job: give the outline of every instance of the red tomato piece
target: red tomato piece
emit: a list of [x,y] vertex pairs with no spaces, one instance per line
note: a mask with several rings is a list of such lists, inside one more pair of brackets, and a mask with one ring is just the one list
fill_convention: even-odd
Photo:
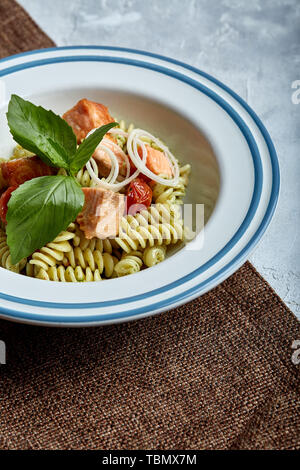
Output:
[[55,170],[47,165],[37,156],[33,156],[33,157],[17,159],[2,163],[1,166],[3,179],[7,182],[8,186],[17,186],[22,184],[27,181],[37,177],[45,176],[54,174]]
[[127,212],[133,215],[143,209],[147,208],[151,205],[152,199],[152,190],[149,186],[142,178],[137,178],[131,182],[127,191]]
[[10,199],[12,191],[13,192],[16,188],[17,190],[17,186],[11,186],[1,195],[0,200],[0,218],[4,224],[5,222],[6,224],[6,216],[8,208],[8,203]]

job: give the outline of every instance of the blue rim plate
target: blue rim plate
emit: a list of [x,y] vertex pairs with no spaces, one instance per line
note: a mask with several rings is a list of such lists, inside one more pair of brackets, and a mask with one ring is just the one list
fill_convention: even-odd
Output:
[[[43,68],[60,64],[66,67],[71,63],[98,64],[138,68],[147,73],[163,76],[165,80],[169,78],[207,97],[225,112],[230,120],[237,126],[247,144],[252,159],[254,180],[251,201],[237,229],[226,243],[207,260],[176,279],[166,279],[163,285],[152,289],[148,288],[129,295],[121,295],[118,299],[112,298],[100,299],[93,292],[88,301],[77,298],[70,302],[73,296],[57,301],[50,292],[39,298],[28,293],[20,295],[18,291],[12,291],[10,279],[6,289],[1,289],[1,315],[5,318],[25,322],[49,325],[88,326],[130,320],[143,317],[173,308],[198,296],[216,286],[241,266],[260,239],[268,226],[273,215],[278,199],[280,181],[278,159],[271,139],[263,124],[251,108],[235,93],[219,81],[204,72],[176,60],[143,51],[105,46],[74,46],[33,51],[5,58],[0,61],[0,79],[7,80],[11,88],[11,77],[19,76],[26,71],[33,74]],[[158,266],[148,271],[158,274]],[[29,280],[36,283],[49,284],[39,280]],[[21,276],[9,273],[19,280]],[[111,280],[109,285],[117,281]]]

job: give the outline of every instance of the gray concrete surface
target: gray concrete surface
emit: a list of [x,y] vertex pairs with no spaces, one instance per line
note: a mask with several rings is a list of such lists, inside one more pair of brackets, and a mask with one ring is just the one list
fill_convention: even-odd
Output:
[[100,0],[18,0],[37,22],[59,46],[86,44],[111,45],[143,49],[177,58],[200,68],[216,77],[240,94],[259,115],[273,138],[280,159],[282,186],[278,210],[266,235],[250,259],[259,271],[296,315],[300,318],[300,248],[299,244],[300,196],[300,104],[292,103],[292,83],[300,78],[300,0]]

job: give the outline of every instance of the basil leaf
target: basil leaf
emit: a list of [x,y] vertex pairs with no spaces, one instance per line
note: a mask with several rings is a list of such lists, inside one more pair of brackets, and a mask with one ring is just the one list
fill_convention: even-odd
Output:
[[18,263],[21,259],[30,255],[36,250],[41,248],[46,244],[54,240],[61,231],[66,229],[71,222],[74,221],[80,211],[82,210],[84,202],[84,195],[78,183],[71,176],[43,176],[26,182],[13,192],[8,204],[7,221],[7,242],[10,249],[11,259],[13,264]]
[[119,124],[115,122],[113,122],[102,126],[95,131],[81,143],[76,152],[76,153],[72,159],[70,167],[71,173],[74,174],[78,172],[87,162],[91,157],[102,139],[107,132],[113,127]]
[[77,143],[76,137],[71,127],[59,116],[49,110],[49,111],[40,106],[36,106],[16,95],[12,95],[9,103],[7,117],[9,127],[14,140],[24,148],[36,154],[47,164],[51,166],[61,167],[69,171],[71,157],[76,154]]

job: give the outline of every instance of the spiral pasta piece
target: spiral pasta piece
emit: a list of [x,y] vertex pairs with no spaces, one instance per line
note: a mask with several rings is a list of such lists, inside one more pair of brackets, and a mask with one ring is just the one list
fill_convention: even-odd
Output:
[[96,238],[88,239],[85,238],[84,233],[80,230],[78,225],[76,224],[75,236],[72,241],[73,247],[80,247],[83,251],[90,247],[91,251],[97,250],[101,252],[106,252],[111,254],[113,251],[113,247],[118,248],[118,245],[114,244],[114,240],[108,239],[104,239],[104,240]]
[[[75,177],[79,184],[83,187],[91,187],[96,186],[94,182],[91,178],[85,166],[84,167],[80,169],[77,173]],[[57,174],[66,176],[67,174],[66,170],[62,168],[60,168]],[[96,164],[92,166],[97,177],[98,175],[98,168]]]
[[147,267],[151,267],[161,262],[165,259],[166,253],[166,246],[162,245],[163,246],[155,246],[146,248],[143,254],[143,259],[144,263]]
[[[119,125],[116,129],[120,128],[123,131],[128,133],[132,131],[134,129],[134,125],[131,123],[127,128],[126,123],[124,120],[119,120],[115,118],[115,121],[120,123],[119,124]],[[126,145],[127,141],[127,137],[121,134],[115,134],[115,136],[117,143],[123,150]]]
[[172,209],[170,205],[156,204],[155,206],[151,206],[146,210],[141,211],[134,216],[130,215],[125,216],[121,220],[119,236],[115,240],[124,252],[129,253],[140,248],[144,249],[148,246],[176,243],[184,238],[183,223],[177,212]]
[[[27,275],[40,279],[49,280],[60,282],[82,282],[97,281],[102,279],[101,275],[103,274],[106,279],[112,277],[114,273],[114,267],[119,262],[118,258],[107,253],[100,253],[97,249],[93,253],[89,252],[88,257],[86,252],[84,258],[78,261],[76,258],[72,264],[65,263],[51,266],[46,269],[42,268],[31,270],[28,267]],[[70,254],[68,251],[68,257]]]
[[63,263],[65,267],[70,266],[74,269],[77,267],[79,267],[84,270],[88,268],[93,272],[97,270],[102,274],[104,272],[105,276],[109,278],[112,276],[115,262],[118,262],[118,258],[114,256],[109,253],[103,253],[97,249],[93,251],[89,248],[83,251],[82,251],[80,247],[77,247],[72,250],[66,254],[66,259],[64,259]]
[[[81,170],[80,169],[76,175],[76,178],[79,183],[82,187],[92,187],[96,185],[90,176],[86,168],[84,166]],[[95,171],[97,178],[98,176],[98,168],[99,167],[95,166]]]
[[20,273],[24,268],[26,264],[27,260],[27,258],[23,258],[20,262],[14,265],[12,264],[11,259],[10,252],[9,248],[7,244],[7,238],[5,233],[1,228],[0,230],[0,267],[2,267],[16,273]]
[[63,261],[65,254],[72,250],[69,240],[73,239],[75,235],[72,231],[63,231],[51,242],[34,253],[33,254],[28,264],[35,265],[38,267],[47,271],[49,267],[54,266],[58,263]]
[[[185,194],[191,168],[189,164],[179,167],[177,159],[173,157],[176,163],[178,180],[174,186],[165,185],[163,181],[151,183],[153,198],[153,204],[149,208],[134,215],[127,215],[121,219],[119,236],[115,239],[86,239],[76,222],[72,223],[66,230],[62,232],[52,241],[26,259],[21,260],[16,266],[12,265],[4,226],[0,227],[0,266],[18,273],[23,271],[24,274],[31,277],[59,282],[88,282],[124,276],[138,272],[144,268],[151,267],[165,259],[169,246],[185,239],[186,228],[183,224],[182,215],[182,201]],[[127,144],[128,136],[135,128],[133,124],[127,125],[124,120],[117,120],[120,124],[112,132],[115,141],[127,155]],[[95,185],[85,165],[76,175],[76,179],[82,187],[91,187]],[[165,145],[146,132],[140,136],[142,142],[164,152]],[[34,155],[17,145],[10,159],[22,158]],[[98,167],[95,159],[90,159],[94,174],[98,177]],[[1,176],[0,168],[0,190],[5,187],[6,183]],[[66,175],[66,170],[60,169],[58,175]],[[123,188],[119,192],[125,192],[127,188]]]
[[190,164],[187,164],[179,168],[179,177],[178,184],[174,187],[169,187],[158,183],[152,184],[153,199],[155,203],[169,204],[173,205],[174,204],[183,204],[183,198],[184,198],[191,168]]
[[118,262],[121,254],[116,255],[116,248],[120,248],[109,239],[104,240],[96,239],[89,240],[85,239],[83,234],[75,222],[69,226],[67,231],[63,232],[57,236],[55,240],[33,254],[32,258],[26,266],[26,275],[33,277],[60,282],[83,282],[102,280],[101,274],[106,278],[114,277],[114,267]]
[[179,181],[177,187],[170,187],[163,185],[159,183],[155,183],[152,188],[154,203],[170,204],[181,204],[183,203],[182,199],[185,195],[185,186],[182,178],[179,176]]
[[62,264],[58,266],[53,266],[46,270],[42,268],[39,271],[36,277],[39,279],[54,281],[59,282],[84,282],[101,281],[101,276],[99,270],[97,269],[93,272],[88,266],[84,271],[79,265],[75,269],[69,265],[66,269]]
[[139,251],[134,251],[129,254],[127,254],[123,255],[120,261],[115,265],[114,269],[118,277],[120,277],[139,272],[143,264],[143,253]]

